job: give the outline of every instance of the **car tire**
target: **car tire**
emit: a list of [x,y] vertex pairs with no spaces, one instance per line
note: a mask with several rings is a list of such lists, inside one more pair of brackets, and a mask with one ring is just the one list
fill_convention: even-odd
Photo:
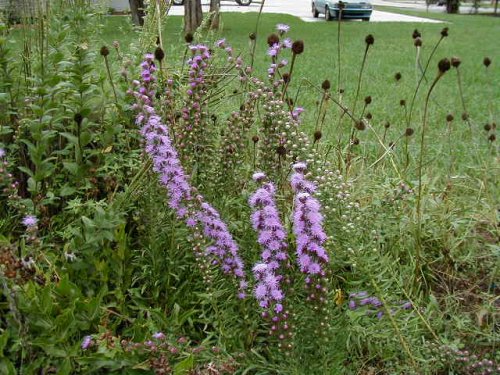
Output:
[[362,18],[362,21],[366,21],[366,22],[370,21],[370,20],[369,16],[368,18]]
[[325,8],[325,20],[328,21],[332,20],[332,16],[328,7],[327,5]]
[[249,6],[251,4],[253,0],[236,0],[237,3],[242,6]]
[[179,6],[184,4],[184,0],[173,0],[173,5],[179,5]]
[[312,13],[314,18],[318,18],[319,17],[319,13],[314,3],[312,3]]

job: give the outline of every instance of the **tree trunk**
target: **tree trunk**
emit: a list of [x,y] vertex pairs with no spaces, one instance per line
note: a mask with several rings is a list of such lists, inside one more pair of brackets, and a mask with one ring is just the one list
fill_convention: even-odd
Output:
[[196,30],[202,23],[203,16],[201,4],[201,0],[186,0],[184,4],[185,9],[184,22],[184,32],[193,34]]
[[451,14],[455,14],[459,12],[459,8],[460,2],[459,0],[447,0],[446,3],[446,9],[447,13]]
[[495,16],[497,15],[498,5],[499,0],[495,0],[494,14]]
[[132,18],[132,22],[137,26],[143,26],[144,24],[144,14],[145,16],[144,7],[144,0],[129,0],[129,2]]
[[219,29],[220,19],[220,0],[210,0],[210,11],[212,15],[211,14],[210,27],[212,29],[217,30]]

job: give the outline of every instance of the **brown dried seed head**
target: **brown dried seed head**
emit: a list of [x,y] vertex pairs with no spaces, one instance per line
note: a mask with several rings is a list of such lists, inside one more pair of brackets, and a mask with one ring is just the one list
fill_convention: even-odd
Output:
[[185,41],[185,42],[189,44],[193,42],[194,38],[193,34],[191,33],[186,33],[184,37]]
[[329,90],[331,88],[331,84],[329,80],[324,80],[321,87],[325,91]]
[[359,120],[361,121],[357,121],[355,125],[355,128],[360,131],[364,131],[366,129],[366,125],[363,120]]
[[491,134],[488,138],[488,139],[490,142],[494,142],[496,140],[496,136],[495,134]]
[[352,141],[353,146],[354,145],[358,145],[360,144],[360,140],[358,138],[354,138]]
[[320,140],[322,137],[322,132],[320,130],[316,130],[314,133],[314,138],[315,142]]
[[368,34],[365,39],[366,44],[369,45],[373,45],[374,43],[374,36],[372,34]]
[[460,58],[455,56],[451,58],[451,65],[456,68],[458,68],[460,66],[461,62]]
[[282,76],[282,78],[285,83],[289,83],[290,82],[290,78],[291,78],[289,73],[284,73]]
[[371,113],[369,111],[365,116],[367,120],[371,120],[373,117]]
[[401,73],[399,72],[397,72],[394,77],[396,80],[397,81],[399,81],[402,77]]
[[269,47],[271,47],[280,42],[280,39],[278,35],[274,33],[273,33],[269,35],[267,39],[267,44],[268,42]]
[[451,64],[449,60],[450,59],[444,58],[440,60],[438,64],[438,68],[441,73],[444,73],[450,69],[451,65]]
[[415,39],[421,37],[421,33],[416,29],[413,31],[412,38]]
[[256,135],[255,135],[252,137],[252,141],[255,143],[257,143],[259,141],[259,137]]
[[406,100],[405,99],[401,99],[400,102],[400,106],[405,106],[406,104]]
[[491,129],[491,125],[489,124],[485,124],[484,126],[484,130],[486,131],[490,131]]
[[157,60],[161,62],[164,59],[165,55],[165,54],[162,48],[161,47],[157,47],[154,52],[154,55]]
[[292,45],[292,52],[297,55],[302,54],[304,50],[304,42],[301,40],[296,40],[298,41],[294,41]]
[[468,113],[467,112],[463,112],[461,117],[463,121],[467,121],[469,117]]
[[415,47],[421,47],[422,45],[422,39],[420,37],[416,37],[418,38],[415,38],[414,43]]
[[384,125],[385,130],[386,129],[390,128],[391,125],[390,124],[387,120]]
[[410,137],[414,134],[414,129],[412,128],[407,128],[405,131],[405,136]]
[[74,120],[78,125],[82,125],[81,124],[83,120],[83,117],[81,113],[80,114],[79,112],[74,115]]
[[448,34],[449,29],[448,27],[444,27],[441,31],[441,35],[442,37],[446,37],[450,34]]
[[372,97],[370,96],[366,96],[364,99],[365,104],[368,105],[372,102]]
[[110,52],[108,48],[106,46],[102,46],[100,50],[100,52],[101,56],[106,57],[108,56]]
[[488,68],[491,64],[492,61],[491,60],[489,57],[485,57],[483,60],[483,63],[486,68]]
[[277,154],[281,156],[285,156],[286,154],[286,148],[282,145],[281,145],[276,148],[276,150]]
[[256,40],[256,33],[252,32],[249,34],[249,39],[253,41]]
[[448,114],[446,117],[446,121],[448,122],[452,122],[454,120],[454,116],[452,114]]

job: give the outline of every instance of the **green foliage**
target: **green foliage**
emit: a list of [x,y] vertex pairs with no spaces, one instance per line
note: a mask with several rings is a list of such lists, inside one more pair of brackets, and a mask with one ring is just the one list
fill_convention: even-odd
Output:
[[[127,91],[138,74],[139,51],[151,49],[162,18],[150,13],[144,33],[133,31],[124,18],[108,16],[85,1],[53,2],[47,14],[12,30],[0,22],[0,148],[6,150],[0,177],[0,373],[126,373],[221,374],[464,373],[471,370],[458,359],[500,361],[496,353],[498,246],[498,184],[495,178],[497,149],[490,137],[496,134],[498,55],[490,43],[478,43],[477,34],[461,32],[472,25],[482,31],[494,24],[488,19],[443,16],[453,22],[449,37],[440,44],[436,57],[460,55],[464,64],[460,69],[469,118],[461,121],[462,105],[454,69],[441,79],[431,97],[421,186],[418,177],[423,102],[436,73],[434,59],[418,94],[412,121],[399,100],[409,100],[415,91],[415,50],[410,38],[415,25],[342,23],[341,61],[335,61],[337,28],[328,23],[306,24],[291,17],[267,15],[258,23],[257,54],[252,57],[247,35],[255,30],[256,15],[229,15],[220,34],[197,32],[195,43],[210,44],[223,35],[235,50],[232,56],[214,46],[199,111],[194,111],[188,84],[185,42],[179,43],[180,18],[169,17],[164,27],[163,44],[166,55],[159,78],[157,109],[175,137],[174,142],[194,185],[219,212],[241,249],[248,274],[261,251],[251,226],[247,201],[255,186],[249,181],[256,170],[264,170],[278,186],[277,202],[286,229],[292,228],[292,193],[289,186],[290,163],[300,159],[308,163],[308,177],[317,184],[332,262],[329,269],[327,303],[319,306],[305,302],[308,295],[295,262],[293,234],[289,236],[291,263],[285,274],[293,337],[280,343],[252,297],[238,300],[234,286],[209,261],[198,259],[193,250],[199,240],[174,214],[143,150]],[[266,74],[270,60],[265,34],[282,21],[292,24],[291,38],[305,40],[305,53],[297,56],[289,85]],[[423,63],[439,38],[440,25],[418,25],[424,36]],[[359,72],[367,32],[376,35],[361,78]],[[363,291],[381,303],[375,308],[349,295]],[[199,129],[181,139],[194,113],[199,114]],[[255,62],[253,72],[236,70],[236,58]],[[323,80],[336,75],[340,63],[342,80],[331,79],[331,89],[320,89]],[[39,218],[35,227],[25,228],[20,222],[28,214]],[[300,124],[289,116],[298,105],[306,108]],[[490,55],[494,64],[487,69],[481,65],[483,55]],[[411,137],[403,135],[410,126],[416,132]],[[363,97],[370,95],[374,102],[363,105]],[[394,80],[395,72],[402,72],[402,81]],[[493,32],[483,37],[494,42]],[[100,54],[103,44],[110,54]],[[191,117],[181,118],[185,108]],[[455,120],[444,120],[451,112]]]

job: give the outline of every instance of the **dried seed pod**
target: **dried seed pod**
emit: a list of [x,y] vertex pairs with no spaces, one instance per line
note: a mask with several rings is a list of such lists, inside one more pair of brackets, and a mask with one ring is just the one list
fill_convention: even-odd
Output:
[[189,44],[193,42],[194,38],[193,34],[191,33],[186,33],[184,37],[185,42]]
[[267,39],[267,42],[270,48],[271,47],[275,45],[275,44],[279,44],[280,40],[279,36],[277,34],[273,33],[269,35]]
[[455,57],[455,56],[451,58],[451,65],[456,68],[458,68],[459,67],[461,63],[461,59],[459,57]]
[[448,122],[452,122],[454,120],[454,116],[452,114],[448,114],[446,117],[446,121]]
[[366,105],[369,105],[372,101],[372,97],[370,96],[366,96],[368,97],[365,97],[364,101]]
[[491,64],[492,61],[491,60],[489,57],[485,57],[483,60],[483,63],[486,68],[488,68]]
[[449,33],[448,35],[449,28],[448,27],[444,27],[441,31],[441,35],[444,39],[444,37],[448,37]]
[[374,43],[374,36],[372,34],[368,34],[365,38],[365,41],[368,46],[373,45]]
[[108,56],[110,52],[108,48],[109,47],[103,46],[102,46],[100,50],[100,52],[101,56],[106,57]]
[[422,39],[420,37],[416,37],[418,38],[415,38],[414,43],[415,47],[421,47],[422,45]]
[[329,90],[331,86],[331,84],[329,80],[324,80],[321,87],[325,91]]
[[294,41],[292,45],[292,52],[296,55],[302,54],[304,50],[304,42],[301,40],[296,40],[298,41]]
[[415,39],[421,37],[421,33],[416,29],[413,31],[412,38]]
[[366,129],[366,125],[364,121],[362,120],[358,121],[357,121],[355,125],[355,128],[360,131],[364,131]]
[[253,143],[255,144],[259,141],[259,137],[256,135],[255,134],[252,138]]
[[256,40],[256,34],[255,32],[251,32],[249,35],[249,39],[253,41]]
[[441,73],[444,73],[450,69],[451,65],[451,64],[449,60],[450,59],[444,58],[440,60],[438,64],[438,68]]
[[320,130],[316,130],[314,133],[314,140],[315,142],[319,141],[322,137],[322,132]]
[[405,131],[405,136],[410,137],[414,134],[414,129],[412,128],[407,128]]
[[165,55],[165,54],[162,48],[158,46],[155,50],[154,53],[154,55],[157,60],[161,62],[164,59]]
[[397,72],[394,77],[396,81],[399,81],[402,77],[401,73],[399,72]]

